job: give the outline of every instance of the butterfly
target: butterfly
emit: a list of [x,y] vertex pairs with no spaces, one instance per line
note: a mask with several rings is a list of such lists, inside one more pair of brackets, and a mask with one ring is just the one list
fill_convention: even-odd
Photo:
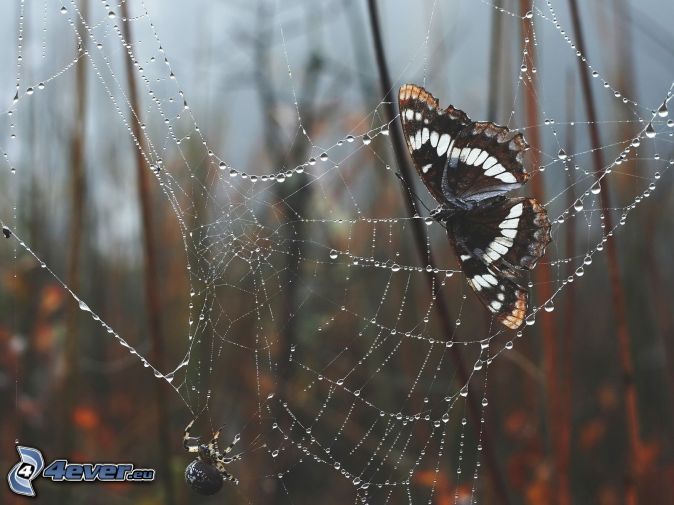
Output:
[[402,126],[409,151],[417,171],[428,190],[441,205],[430,214],[446,226],[448,235],[468,283],[480,300],[499,322],[511,329],[519,328],[526,316],[529,291],[518,282],[520,272],[533,269],[551,241],[551,226],[545,208],[534,198],[507,198],[505,194],[524,185],[529,177],[522,164],[523,154],[529,147],[521,134],[490,122],[474,122],[462,111],[451,106],[441,109],[436,98],[420,86],[408,84],[399,89],[399,107]]

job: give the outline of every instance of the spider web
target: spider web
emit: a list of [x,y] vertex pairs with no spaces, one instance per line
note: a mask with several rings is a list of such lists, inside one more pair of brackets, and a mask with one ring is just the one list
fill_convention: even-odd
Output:
[[[63,274],[44,259],[49,252],[34,250],[17,224],[21,202],[4,203],[2,223],[16,238],[15,258],[29,253],[102,328],[160,380],[167,381],[192,415],[241,432],[240,444],[263,472],[243,479],[244,496],[260,481],[272,480],[289,499],[327,490],[368,503],[432,502],[450,481],[455,503],[475,503],[487,496],[483,436],[489,415],[489,366],[509,353],[563,297],[571,283],[582,289],[584,275],[604,252],[606,243],[629,227],[630,215],[647,202],[671,163],[672,122],[667,113],[672,84],[650,85],[638,102],[605,74],[603,58],[578,53],[563,1],[537,2],[527,16],[489,2],[428,3],[406,17],[406,9],[386,11],[385,19],[399,34],[417,23],[410,36],[386,38],[396,83],[384,98],[374,74],[363,77],[368,37],[349,60],[339,36],[346,30],[358,42],[358,19],[366,29],[366,12],[353,3],[325,2],[314,5],[262,2],[253,10],[228,2],[213,8],[236,34],[214,44],[228,67],[217,79],[215,121],[190,105],[214,90],[182,87],[190,67],[176,62],[156,21],[160,6],[143,1],[130,5],[134,18],[123,20],[117,4],[94,3],[86,23],[77,2],[30,4],[21,0],[17,7],[16,91],[1,125],[5,193],[16,194],[22,179],[40,175],[40,167],[29,167],[20,145],[21,129],[31,121],[31,102],[58,100],[58,84],[83,59],[92,74],[97,129],[104,121],[133,139],[172,214],[184,249],[183,258],[189,285],[183,343],[172,366],[162,370],[62,280]],[[405,189],[397,178],[388,130],[399,125],[386,119],[386,103],[406,81],[422,83],[446,104],[453,103],[476,120],[494,120],[525,133],[541,130],[540,166],[526,166],[544,185],[554,240],[543,259],[554,274],[549,301],[534,295],[526,325],[514,333],[491,320],[470,291],[448,245],[444,230],[420,204],[417,216],[408,216],[404,207]],[[511,46],[519,47],[519,30],[528,23],[533,35],[498,77],[511,107],[489,118],[483,98],[489,91],[488,69],[447,50],[448,40],[457,44],[456,52],[482,49],[491,14],[500,17]],[[581,71],[592,76],[592,89],[601,102],[599,124],[603,140],[601,181],[616,185],[612,208],[603,208],[592,162],[594,151],[587,134],[589,122],[578,95],[568,110],[552,83],[570,75],[573,89]],[[75,53],[51,55],[48,32],[68,33],[80,43]],[[124,79],[123,58],[132,58],[142,106],[134,111]],[[130,261],[140,253],[124,229],[130,222],[122,211],[115,234],[102,242],[128,244]],[[526,92],[533,89],[543,122],[526,126],[522,111]],[[414,221],[426,224],[426,257],[420,257],[411,239]],[[442,292],[453,328],[447,335],[435,303]],[[434,206],[421,184],[412,189],[428,208]],[[539,69],[528,68],[528,54],[534,47],[539,53]],[[110,197],[121,204],[133,198],[128,189]],[[126,40],[120,25],[133,23],[133,40]],[[524,282],[536,293],[538,268]],[[575,251],[565,248],[568,232],[575,234]],[[246,475],[246,456],[231,472]],[[307,481],[326,482],[324,490],[302,486]],[[133,121],[142,123],[142,138],[134,137]],[[473,34],[465,33],[460,18],[472,23]],[[467,378],[457,367],[456,355],[466,364]],[[262,117],[253,117],[257,102],[262,103]],[[617,223],[611,230],[605,226],[606,215]],[[43,140],[58,150],[59,138]],[[240,30],[240,26],[256,26],[257,33]],[[119,164],[132,160],[133,153],[125,153]],[[531,182],[522,194],[532,194]]]

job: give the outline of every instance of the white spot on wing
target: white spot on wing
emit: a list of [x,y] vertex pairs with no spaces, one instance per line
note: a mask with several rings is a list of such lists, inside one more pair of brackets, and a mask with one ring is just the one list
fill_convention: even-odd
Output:
[[470,154],[471,149],[469,148],[462,148],[461,151],[459,158],[460,158],[460,161],[466,163],[466,159],[467,159],[469,154]]
[[514,175],[509,172],[505,172],[494,176],[497,178],[507,183],[515,183],[518,181],[517,180]]
[[502,235],[509,238],[513,239],[515,238],[517,234],[517,230],[515,229],[502,229],[501,232]]
[[486,170],[492,167],[497,161],[495,157],[491,156],[484,162],[483,168]]
[[461,149],[457,148],[453,148],[451,151],[450,160],[450,164],[455,166],[458,162],[459,157]]
[[421,148],[422,144],[421,139],[421,130],[418,130],[415,135],[415,150]]
[[474,163],[475,166],[479,166],[482,165],[489,156],[488,152],[484,150],[483,149],[477,158]]
[[491,249],[497,253],[502,256],[506,254],[508,250],[508,248],[501,244],[495,241],[493,241],[488,247],[488,249]]
[[422,142],[421,140],[422,145],[426,143],[429,139],[429,129],[425,127],[424,127],[422,131]]
[[508,219],[522,216],[523,207],[523,203],[518,203],[511,208],[507,217],[505,218]]
[[488,248],[485,252],[485,254],[482,258],[485,263],[491,263],[491,262],[499,259],[500,255],[494,251]]
[[420,112],[416,112],[415,115],[415,119],[418,121],[420,121],[422,116]]
[[484,274],[483,277],[488,283],[494,286],[496,286],[498,282],[497,281],[496,277],[491,274]]
[[519,218],[513,218],[509,219],[506,219],[499,224],[499,228],[506,229],[516,229],[518,226]]
[[509,248],[513,245],[513,241],[509,238],[503,237],[497,237],[493,240],[507,248]]
[[505,170],[501,164],[495,164],[494,166],[485,171],[484,175],[487,176],[495,176],[505,171]]
[[422,167],[422,171],[424,174],[428,172],[428,170],[432,167],[432,163],[428,163],[430,164],[427,164]]
[[474,165],[479,155],[481,155],[483,151],[481,149],[477,148],[473,148],[470,152],[469,156],[467,157],[466,162],[469,165]]
[[439,142],[438,140],[437,151],[438,155],[441,156],[445,154],[449,146],[451,138],[449,134],[445,133],[440,136]]
[[415,112],[411,109],[406,109],[404,112],[405,119],[408,121],[412,120],[414,113]]
[[430,134],[430,140],[432,147],[436,148],[438,144],[439,138],[440,137],[438,133],[436,131],[432,131]]
[[502,307],[502,303],[498,301],[492,301],[490,305],[490,309],[491,307],[494,311],[498,311]]
[[485,288],[490,288],[490,284],[485,278],[485,276],[481,275],[476,275],[472,279],[475,284]]

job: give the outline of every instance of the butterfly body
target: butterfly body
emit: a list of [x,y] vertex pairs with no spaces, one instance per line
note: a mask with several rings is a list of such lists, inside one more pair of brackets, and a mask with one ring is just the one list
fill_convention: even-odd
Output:
[[532,198],[509,198],[505,194],[524,185],[530,176],[523,167],[523,153],[528,147],[522,135],[490,122],[474,122],[462,111],[451,106],[440,110],[437,99],[417,85],[404,85],[399,92],[400,116],[406,141],[417,171],[428,190],[441,205],[430,215],[446,225],[449,238],[469,283],[483,304],[507,327],[514,329],[521,325],[526,314],[528,293],[518,282],[518,273],[534,268],[551,239],[547,213],[541,204]]

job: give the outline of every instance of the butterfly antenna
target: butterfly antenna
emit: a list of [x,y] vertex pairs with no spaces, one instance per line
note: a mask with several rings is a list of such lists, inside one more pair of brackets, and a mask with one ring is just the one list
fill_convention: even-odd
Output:
[[[396,177],[399,179],[406,191],[407,191],[413,202],[418,202],[430,213],[432,212],[423,202],[404,179],[400,173],[395,172]],[[415,211],[418,215],[417,207],[416,209],[416,203],[414,203]]]

